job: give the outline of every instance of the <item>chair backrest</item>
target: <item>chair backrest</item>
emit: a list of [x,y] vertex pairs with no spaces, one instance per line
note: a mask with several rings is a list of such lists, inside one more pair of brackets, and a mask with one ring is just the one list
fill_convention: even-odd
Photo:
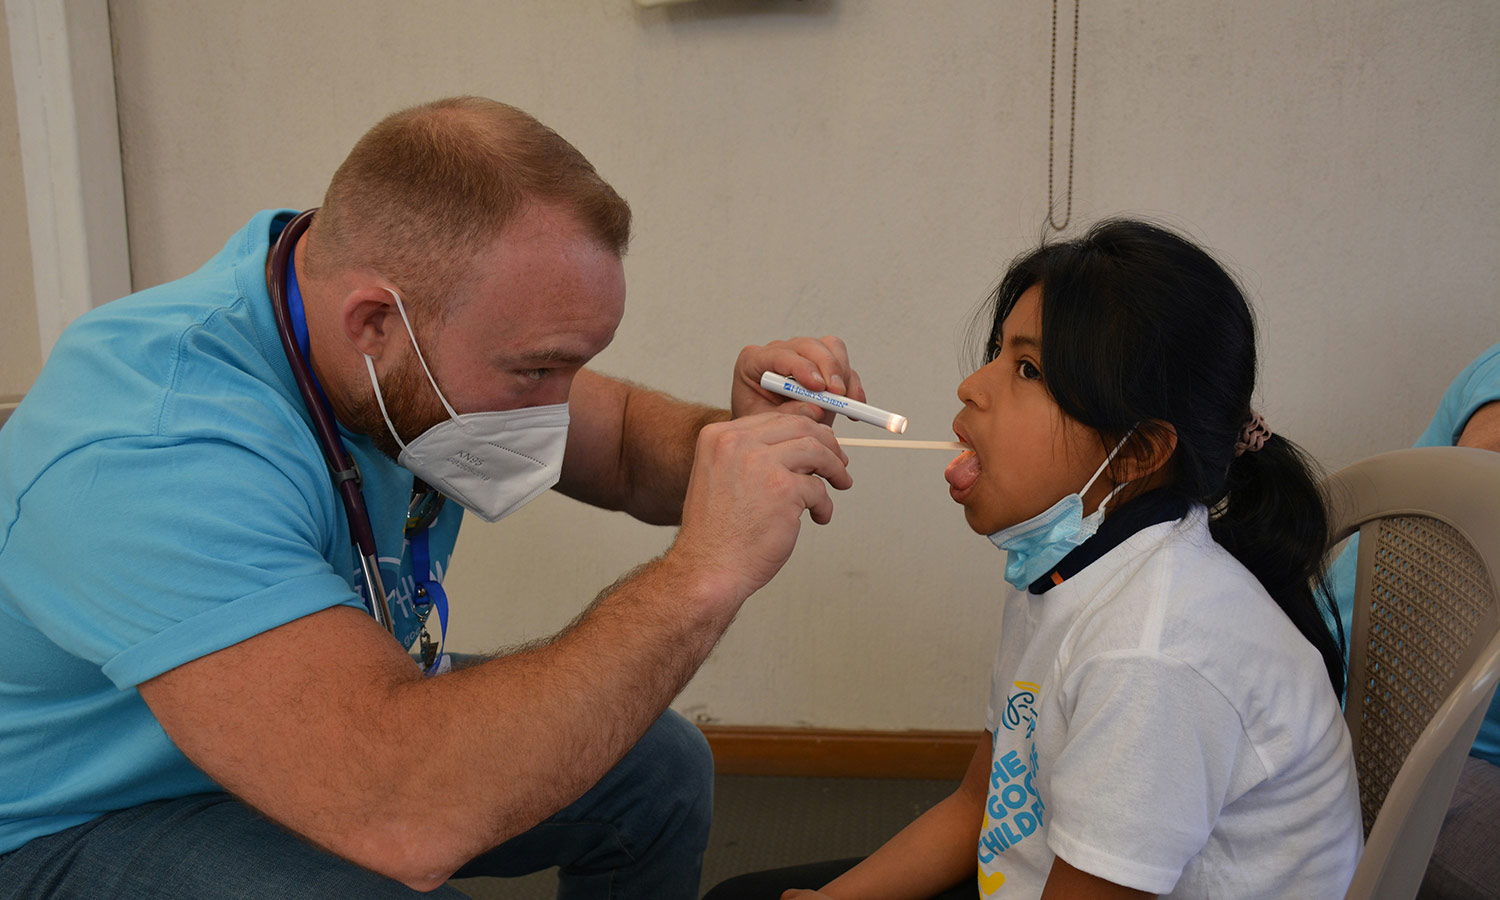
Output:
[[1361,461],[1332,476],[1324,485],[1335,543],[1359,530],[1359,545],[1345,718],[1353,741],[1367,840],[1348,897],[1413,898],[1419,887],[1461,769],[1500,676],[1500,467],[1500,453],[1470,448],[1443,447],[1396,451]]

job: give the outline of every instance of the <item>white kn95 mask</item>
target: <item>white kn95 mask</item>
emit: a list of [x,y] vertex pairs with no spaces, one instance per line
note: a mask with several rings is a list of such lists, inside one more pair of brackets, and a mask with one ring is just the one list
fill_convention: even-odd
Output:
[[487,522],[495,522],[527,504],[559,481],[569,422],[568,403],[495,411],[460,414],[453,409],[437,384],[421,352],[400,296],[389,288],[422,367],[449,416],[408,443],[403,443],[387,412],[371,356],[365,355],[366,366],[382,416],[401,451],[397,462],[437,490]]

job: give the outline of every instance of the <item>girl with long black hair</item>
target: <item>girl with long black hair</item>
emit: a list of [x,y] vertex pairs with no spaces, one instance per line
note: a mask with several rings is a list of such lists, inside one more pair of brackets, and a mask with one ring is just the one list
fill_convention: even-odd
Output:
[[[1252,314],[1235,280],[1205,251],[1170,230],[1141,221],[1103,221],[1075,240],[1047,244],[1015,260],[992,297],[982,367],[959,385],[955,434],[972,448],[951,463],[945,476],[970,525],[1006,554],[1001,645],[994,665],[987,732],[960,787],[863,862],[760,878],[761,889],[826,884],[820,895],[863,899],[970,896],[985,897],[1342,897],[1363,843],[1354,762],[1339,703],[1345,685],[1343,639],[1319,596],[1328,523],[1313,474],[1303,455],[1251,408],[1257,360]],[[752,896],[726,883],[712,897]],[[782,897],[816,897],[818,892],[790,889]]]

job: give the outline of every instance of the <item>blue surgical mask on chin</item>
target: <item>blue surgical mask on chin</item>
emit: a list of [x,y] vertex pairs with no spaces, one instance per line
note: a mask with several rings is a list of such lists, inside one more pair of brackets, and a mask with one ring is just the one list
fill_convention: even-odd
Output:
[[1063,497],[1045,511],[1031,518],[988,535],[992,543],[1008,555],[1004,579],[1018,590],[1024,590],[1055,567],[1070,552],[1096,533],[1103,520],[1107,505],[1129,482],[1121,483],[1102,501],[1095,512],[1086,517],[1082,515],[1082,498],[1108,466],[1128,438],[1128,433],[1115,447],[1081,490]]

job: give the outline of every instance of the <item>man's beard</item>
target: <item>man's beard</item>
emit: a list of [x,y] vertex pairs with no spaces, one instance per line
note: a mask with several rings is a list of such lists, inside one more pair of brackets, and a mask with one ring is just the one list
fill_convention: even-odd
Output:
[[[406,353],[380,383],[386,411],[402,442],[408,444],[433,426],[448,418],[447,412],[438,401],[432,387],[414,354]],[[376,448],[393,460],[399,459],[401,447],[392,436],[375,398],[374,389],[370,387],[352,400],[346,414],[341,417],[347,427],[368,437]]]

